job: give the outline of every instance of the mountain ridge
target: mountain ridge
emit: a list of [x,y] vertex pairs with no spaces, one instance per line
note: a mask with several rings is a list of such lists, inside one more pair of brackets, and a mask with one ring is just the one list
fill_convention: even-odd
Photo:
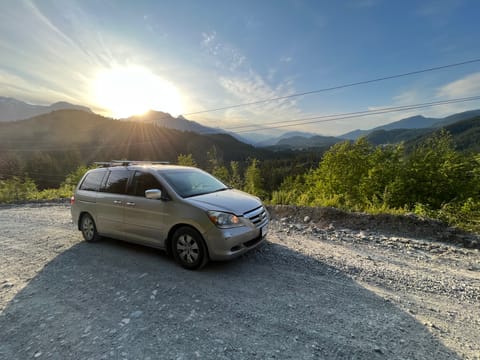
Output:
[[69,109],[76,110],[80,110],[92,113],[91,109],[85,106],[72,104],[64,101],[56,102],[50,105],[37,105],[28,103],[14,98],[6,97],[0,97],[0,122],[5,122],[23,120],[58,110],[65,110]]

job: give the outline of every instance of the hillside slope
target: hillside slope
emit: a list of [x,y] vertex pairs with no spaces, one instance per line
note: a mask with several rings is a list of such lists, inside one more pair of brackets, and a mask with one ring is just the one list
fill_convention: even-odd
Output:
[[199,163],[207,163],[207,152],[215,146],[218,156],[226,162],[254,157],[264,157],[268,152],[243,143],[226,134],[214,134],[202,135],[192,132],[185,132],[156,126],[152,124],[114,120],[83,111],[71,110],[61,110],[26,120],[4,123],[0,123],[0,174],[14,175],[18,172],[27,172],[42,185],[47,186],[46,182],[54,183],[58,179],[81,164],[114,159],[131,159],[176,161],[178,154],[192,153]]

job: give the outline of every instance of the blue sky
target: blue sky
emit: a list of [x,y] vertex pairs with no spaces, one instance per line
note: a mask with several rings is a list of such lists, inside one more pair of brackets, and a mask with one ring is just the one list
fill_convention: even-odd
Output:
[[[480,12],[480,2],[474,0],[396,1],[383,0],[311,1],[225,1],[90,1],[44,0],[40,1],[6,0],[0,2],[0,96],[9,96],[32,103],[43,104],[64,101],[90,106],[94,111],[113,117],[121,113],[113,108],[132,102],[140,102],[137,107],[122,107],[123,113],[146,106],[178,115],[313,90],[480,58],[478,16]],[[469,65],[340,90],[251,106],[187,116],[206,125],[227,128],[242,125],[259,125],[270,122],[403,105],[480,95],[480,62]],[[419,113],[429,116],[444,116],[456,112],[480,107],[479,101],[405,112],[286,128],[281,131],[300,130],[336,135],[358,128],[365,129]],[[99,87],[99,80],[106,73],[110,82]],[[136,79],[124,85],[125,71]],[[149,98],[144,103],[138,97]]]

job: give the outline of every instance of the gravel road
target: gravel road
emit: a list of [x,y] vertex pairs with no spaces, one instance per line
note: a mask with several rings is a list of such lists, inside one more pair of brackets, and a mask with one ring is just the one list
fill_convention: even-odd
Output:
[[62,204],[28,204],[0,207],[0,359],[329,359],[480,359],[480,254],[478,249],[469,249],[459,245],[432,242],[427,238],[405,232],[390,233],[382,227],[353,226],[346,216],[338,216],[337,222],[329,223],[293,210],[273,211],[274,217],[266,245],[234,261],[210,264],[197,273],[182,269],[160,251],[108,239],[94,244],[85,243],[71,222],[68,205]]

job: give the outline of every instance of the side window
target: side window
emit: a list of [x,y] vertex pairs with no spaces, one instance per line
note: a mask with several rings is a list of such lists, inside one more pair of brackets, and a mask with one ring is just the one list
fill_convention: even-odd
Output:
[[152,174],[136,171],[133,179],[131,188],[129,190],[129,195],[140,196],[145,197],[145,191],[151,189],[158,189],[162,190],[162,186],[158,181]]
[[80,186],[79,190],[95,191],[99,191],[103,178],[106,172],[107,171],[95,171],[88,173],[84,180]]
[[128,181],[130,174],[130,170],[115,170],[110,172],[110,173],[104,188],[103,191],[108,193],[125,194]]

